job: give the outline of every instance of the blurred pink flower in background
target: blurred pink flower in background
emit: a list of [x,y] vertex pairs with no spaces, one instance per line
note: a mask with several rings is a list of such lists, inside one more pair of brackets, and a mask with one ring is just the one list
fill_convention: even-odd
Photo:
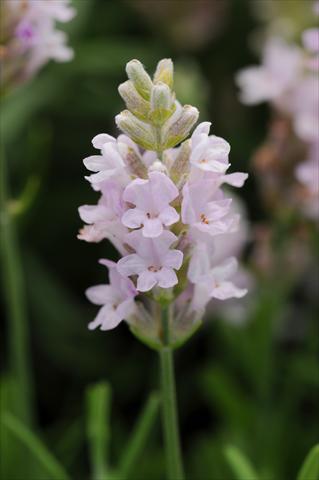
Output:
[[309,218],[318,218],[319,210],[319,183],[318,179],[319,161],[318,153],[319,131],[319,79],[318,75],[319,65],[319,28],[309,28],[302,33],[299,45],[283,38],[275,37],[269,37],[264,45],[261,65],[246,68],[239,72],[236,77],[237,83],[241,90],[240,95],[242,102],[251,105],[266,101],[270,102],[277,114],[289,118],[292,124],[293,133],[305,144],[306,150],[304,160],[300,159],[295,171],[295,178],[302,184],[305,194],[300,208]]
[[57,23],[67,23],[75,16],[75,10],[71,5],[71,0],[2,0],[1,5],[1,48],[2,80],[5,86],[9,88],[10,84],[19,84],[32,76],[49,61],[66,62],[73,58],[73,51],[67,44],[67,35],[57,28]]

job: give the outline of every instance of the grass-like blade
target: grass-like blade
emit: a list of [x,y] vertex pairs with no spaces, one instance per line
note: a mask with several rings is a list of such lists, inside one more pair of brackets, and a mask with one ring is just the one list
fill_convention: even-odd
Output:
[[129,478],[134,467],[146,444],[148,437],[153,426],[158,413],[160,400],[158,393],[152,393],[149,397],[137,421],[130,439],[124,450],[123,455],[118,466],[119,478],[123,479]]
[[106,478],[108,467],[108,449],[110,438],[110,419],[111,397],[111,387],[105,382],[101,382],[89,387],[87,391],[87,431],[89,446],[92,475],[94,480],[101,480]]
[[297,480],[319,480],[319,444],[312,447],[305,459],[298,474]]
[[259,476],[255,470],[251,463],[241,451],[235,446],[229,445],[224,449],[224,454],[229,465],[235,476],[236,480],[259,480]]
[[46,471],[49,479],[52,480],[69,480],[70,478],[62,466],[51,453],[39,438],[31,431],[18,419],[8,412],[2,414],[1,422],[5,428],[6,428],[20,441],[33,457],[34,461],[39,464],[43,471]]

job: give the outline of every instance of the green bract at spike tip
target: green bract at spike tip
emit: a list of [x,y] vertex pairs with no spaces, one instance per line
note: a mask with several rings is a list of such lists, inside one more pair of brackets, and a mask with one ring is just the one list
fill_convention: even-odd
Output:
[[119,85],[118,90],[120,95],[124,101],[128,110],[138,118],[141,120],[147,121],[149,116],[150,106],[149,102],[144,99],[138,92],[134,86],[132,81],[129,80]]
[[124,110],[114,118],[118,127],[126,134],[136,143],[142,147],[148,150],[156,150],[156,140],[153,134],[151,126],[142,121],[138,119],[128,110]]
[[151,110],[150,119],[154,124],[158,126],[162,126],[165,122],[174,112],[176,108],[175,103],[175,95],[171,91],[169,87],[164,82],[160,82],[153,86],[151,94]]
[[183,106],[183,108],[178,118],[177,119],[171,118],[172,122],[167,122],[163,129],[163,139],[164,149],[171,148],[175,146],[184,140],[189,134],[192,128],[198,120],[199,113],[198,109],[189,105]]
[[126,71],[129,78],[133,83],[135,87],[138,92],[144,99],[149,100],[150,98],[151,91],[153,84],[151,79],[149,75],[148,75],[140,61],[134,59],[127,63],[126,67]]
[[169,59],[163,59],[159,62],[158,62],[156,70],[154,76],[154,83],[162,82],[168,85],[171,90],[173,87],[173,81],[174,69],[172,60],[168,58]]

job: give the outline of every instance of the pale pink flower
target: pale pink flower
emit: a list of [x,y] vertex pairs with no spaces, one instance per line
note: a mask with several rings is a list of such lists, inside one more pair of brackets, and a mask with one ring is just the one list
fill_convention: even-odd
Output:
[[[105,238],[110,239],[122,255],[116,265],[118,278],[130,279],[137,292],[149,292],[142,302],[136,302],[136,312],[130,320],[133,333],[152,339],[152,343],[162,343],[151,303],[162,301],[172,302],[177,315],[172,333],[172,343],[190,333],[203,314],[203,306],[212,298],[225,299],[244,296],[245,291],[234,286],[230,279],[236,269],[236,261],[232,257],[234,253],[227,249],[218,256],[224,256],[217,265],[215,238],[219,234],[227,247],[229,234],[237,230],[240,215],[231,211],[231,198],[226,198],[221,188],[224,183],[238,187],[242,186],[248,175],[238,172],[228,174],[230,145],[223,139],[209,133],[211,122],[202,122],[188,141],[181,143],[189,135],[199,112],[193,107],[179,105],[170,87],[172,83],[172,61],[165,59],[159,63],[154,79],[160,77],[166,84],[165,88],[160,87],[160,96],[157,80],[152,81],[138,60],[133,60],[127,64],[128,81],[119,88],[129,108],[116,117],[118,126],[130,136],[120,135],[117,139],[105,133],[96,136],[91,143],[100,153],[84,159],[85,166],[94,173],[88,179],[94,189],[102,194],[97,205],[85,205],[79,208],[80,217],[88,224],[80,231],[79,238],[89,241],[99,241]],[[112,326],[125,315],[121,314],[114,319],[112,315]],[[110,311],[110,303],[106,302],[105,312]],[[179,291],[183,293],[175,303],[175,297]],[[94,326],[101,321],[96,319]]]
[[230,150],[230,144],[223,139],[214,135],[208,135],[211,123],[209,122],[202,122],[194,131],[191,138],[192,144],[192,149],[190,157],[190,163],[195,167],[208,172],[212,172],[220,174],[224,174],[229,166],[228,157]]
[[133,283],[130,279],[123,277],[119,274],[116,267],[116,263],[108,260],[100,260],[100,263],[108,267],[109,271],[109,284],[102,284],[91,287],[86,290],[86,296],[91,302],[97,305],[102,306],[93,322],[89,323],[89,329],[93,330],[98,327],[102,330],[109,330],[114,328],[123,320],[128,320],[131,315],[135,312],[135,306],[134,297],[138,294]]
[[79,208],[79,214],[81,219],[88,224],[79,233],[78,238],[90,242],[98,242],[104,239],[109,239],[121,253],[127,252],[123,245],[123,239],[129,230],[122,225],[121,218],[125,210],[125,204],[122,198],[123,188],[115,181],[110,180],[102,183],[100,186],[102,194],[97,205],[84,205]]
[[211,122],[203,122],[197,126],[192,135],[191,140],[191,149],[190,162],[192,167],[190,174],[190,181],[194,181],[202,179],[206,179],[215,180],[219,186],[225,183],[237,187],[242,187],[248,176],[246,173],[236,172],[229,174],[224,174],[230,166],[228,158],[230,150],[230,145],[223,138],[212,135],[209,136]]
[[182,264],[183,258],[183,253],[175,249],[170,249],[171,245],[178,239],[171,231],[164,230],[159,238],[146,238],[138,231],[131,232],[126,237],[126,243],[135,250],[136,253],[128,255],[119,260],[117,268],[121,275],[128,276],[137,275],[137,290],[143,292],[151,290],[156,285],[162,288],[170,288],[178,283],[177,275],[174,270],[179,270]]
[[87,169],[96,173],[86,177],[85,178],[90,181],[96,189],[99,189],[99,185],[106,180],[116,178],[122,185],[126,185],[130,180],[126,164],[125,164],[124,160],[119,151],[119,146],[116,140],[111,136],[104,134],[100,134],[93,138],[92,143],[94,147],[100,150],[101,154],[99,155],[93,155],[84,159],[83,162]]
[[247,294],[247,290],[236,287],[230,280],[236,273],[238,266],[237,260],[233,257],[228,258],[218,265],[212,266],[214,255],[214,251],[204,243],[199,243],[194,248],[188,270],[188,279],[195,285],[193,293],[192,306],[193,310],[200,310],[204,309],[209,301],[213,298],[220,300],[224,300],[232,298],[240,298]]
[[239,215],[229,215],[230,211],[231,199],[225,197],[223,193],[219,188],[218,183],[213,180],[200,180],[193,183],[187,184],[183,187],[182,211],[181,215],[183,223],[190,225],[193,233],[195,231],[212,236],[220,234],[234,231],[237,227],[239,219]]
[[178,189],[168,176],[159,172],[154,171],[149,174],[149,180],[139,179],[133,180],[125,189],[123,195],[123,199],[127,202],[135,206],[135,208],[131,208],[126,211],[122,218],[122,223],[127,227],[134,229],[142,227],[142,233],[144,237],[154,238],[162,234],[164,226],[170,226],[178,221],[179,215],[173,207],[169,205],[179,194]]

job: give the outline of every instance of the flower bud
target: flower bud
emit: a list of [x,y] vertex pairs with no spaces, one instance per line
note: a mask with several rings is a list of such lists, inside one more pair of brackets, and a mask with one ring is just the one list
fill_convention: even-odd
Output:
[[190,131],[198,119],[199,113],[198,109],[194,107],[189,105],[185,105],[182,109],[180,114],[177,120],[173,119],[173,123],[169,121],[164,127],[163,141],[165,149],[174,147],[175,146],[186,138],[190,132]]
[[151,127],[137,118],[128,110],[125,110],[118,114],[115,118],[116,125],[136,143],[148,150],[156,150],[156,143]]
[[158,63],[154,76],[154,83],[162,82],[168,85],[171,90],[173,87],[173,63],[171,59],[163,59]]
[[136,176],[142,178],[147,178],[147,169],[138,153],[131,147],[125,143],[119,142],[118,144],[118,148],[121,155],[125,160],[126,165],[129,167],[131,173]]
[[174,183],[178,184],[182,178],[186,178],[189,172],[190,168],[190,164],[189,160],[191,149],[190,144],[190,140],[186,140],[181,146],[178,154],[171,168],[170,172],[170,176],[174,182]]
[[152,172],[155,171],[163,173],[167,175],[168,175],[168,171],[167,168],[162,161],[158,160],[157,160],[149,167],[148,172]]
[[126,71],[129,78],[133,83],[138,93],[145,99],[149,101],[152,87],[152,81],[151,79],[145,70],[143,66],[139,61],[135,59],[127,63],[126,67]]
[[146,120],[148,117],[150,109],[149,103],[139,94],[135,88],[133,83],[129,80],[119,85],[118,90],[120,95],[126,104],[126,107],[136,116],[142,120]]
[[151,111],[150,118],[155,125],[161,125],[171,116],[175,109],[174,100],[174,96],[171,91],[169,87],[164,83],[160,82],[153,86],[151,94]]

